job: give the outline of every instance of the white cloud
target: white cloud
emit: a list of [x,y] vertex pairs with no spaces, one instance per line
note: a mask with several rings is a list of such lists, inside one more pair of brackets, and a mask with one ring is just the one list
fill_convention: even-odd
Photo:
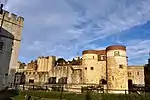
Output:
[[148,55],[150,51],[150,47],[149,49],[150,45],[150,40],[140,40],[138,39],[136,40],[137,39],[129,41],[127,43],[127,54],[129,58],[129,63],[132,64],[134,63],[139,64],[146,64],[147,63]]
[[[26,1],[18,0],[9,1],[7,7],[10,11],[15,12],[22,14],[25,18],[25,25],[23,34],[24,42],[21,47],[22,47],[21,52],[21,56],[29,57],[34,54],[38,56],[41,55],[47,55],[51,54],[55,55],[62,56],[69,58],[76,55],[76,52],[81,52],[80,49],[92,49],[100,47],[94,44],[92,45],[88,43],[90,43],[96,40],[103,39],[109,36],[117,33],[119,34],[123,31],[142,24],[146,23],[150,18],[150,0],[119,0],[121,1],[115,0],[67,0],[63,1],[57,0],[48,0],[50,1],[44,0],[40,1],[34,0],[24,0]],[[136,40],[130,42],[129,50],[134,53],[133,54],[129,53],[129,55],[134,56],[135,49],[132,44],[136,44],[137,42],[141,42],[141,40]],[[147,52],[143,50],[138,53],[143,54],[142,52]],[[147,43],[141,43],[140,47]]]

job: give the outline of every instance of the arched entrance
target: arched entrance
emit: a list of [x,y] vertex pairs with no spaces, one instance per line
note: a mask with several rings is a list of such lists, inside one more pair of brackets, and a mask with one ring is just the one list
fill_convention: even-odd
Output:
[[131,90],[132,90],[133,86],[133,83],[131,79],[129,79],[128,82],[128,89]]

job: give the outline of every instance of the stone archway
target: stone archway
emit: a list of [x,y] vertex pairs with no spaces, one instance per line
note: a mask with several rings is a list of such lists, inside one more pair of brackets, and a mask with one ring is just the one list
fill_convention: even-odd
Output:
[[128,89],[131,90],[132,90],[133,87],[133,83],[131,79],[128,79]]

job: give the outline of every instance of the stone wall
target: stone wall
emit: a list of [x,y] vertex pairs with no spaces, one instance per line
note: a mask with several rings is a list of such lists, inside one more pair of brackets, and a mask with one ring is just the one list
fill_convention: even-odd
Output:
[[[11,71],[15,69],[16,70],[17,64],[18,54],[20,42],[22,29],[23,25],[23,18],[21,17],[17,17],[17,15],[13,14],[9,14],[9,12],[8,11],[4,11],[3,15],[0,15],[0,23],[2,23],[2,18],[3,20],[3,24],[1,30],[1,36],[3,37],[0,37],[0,41],[4,43],[2,47],[2,50],[0,50],[0,57],[1,55],[0,62],[1,62],[0,67],[0,74],[1,72],[0,79],[0,88],[1,90],[1,85],[3,84],[7,85],[7,82],[11,82],[12,83],[14,78],[15,72],[15,71]],[[13,39],[17,39],[19,41],[17,41]]]
[[145,84],[144,79],[144,66],[128,66],[128,79],[131,79],[134,85],[135,84]]
[[[45,58],[47,57],[39,58],[38,57],[39,61],[37,61],[37,67],[39,67],[37,71],[32,68],[33,69],[26,71],[28,72],[32,71],[33,74],[29,74],[27,79],[35,79],[35,82],[47,82],[49,78],[54,77],[56,77],[56,82],[63,77],[67,77],[67,83],[72,87],[78,85],[78,84],[83,85],[101,85],[105,87],[105,89],[109,89],[112,90],[108,92],[113,93],[125,93],[124,89],[125,90],[128,90],[128,79],[132,79],[134,84],[144,84],[144,67],[127,66],[127,61],[126,48],[123,46],[110,46],[105,49],[107,50],[89,50],[83,51],[82,60],[82,65],[73,65],[70,63],[65,63],[61,65],[54,64],[55,60],[55,58],[51,57]],[[131,76],[128,76],[131,71]],[[34,74],[34,72],[36,73],[38,74]]]
[[99,64],[96,62],[98,62],[98,58],[97,54],[84,54],[82,58],[83,73],[84,83],[89,84],[99,84],[100,77],[101,71],[101,67],[97,65]]
[[[128,89],[128,85],[127,70],[127,61],[126,52],[125,50],[121,50],[121,49],[116,50],[117,48],[114,50],[107,50],[107,85],[108,89],[115,89],[122,90],[126,90]],[[115,55],[116,51],[120,53],[117,55]]]

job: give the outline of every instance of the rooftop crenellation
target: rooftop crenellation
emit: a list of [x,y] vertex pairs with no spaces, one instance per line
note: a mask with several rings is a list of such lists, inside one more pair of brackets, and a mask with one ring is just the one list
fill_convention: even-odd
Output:
[[[3,12],[3,15],[0,15],[0,19],[2,19],[3,18],[3,15],[4,15],[4,19],[5,19],[5,21],[11,22],[11,23],[17,24],[17,25],[23,26],[24,18],[20,16],[17,16],[16,14],[13,13],[10,13],[11,12],[5,11]],[[5,15],[4,14],[5,14]]]

